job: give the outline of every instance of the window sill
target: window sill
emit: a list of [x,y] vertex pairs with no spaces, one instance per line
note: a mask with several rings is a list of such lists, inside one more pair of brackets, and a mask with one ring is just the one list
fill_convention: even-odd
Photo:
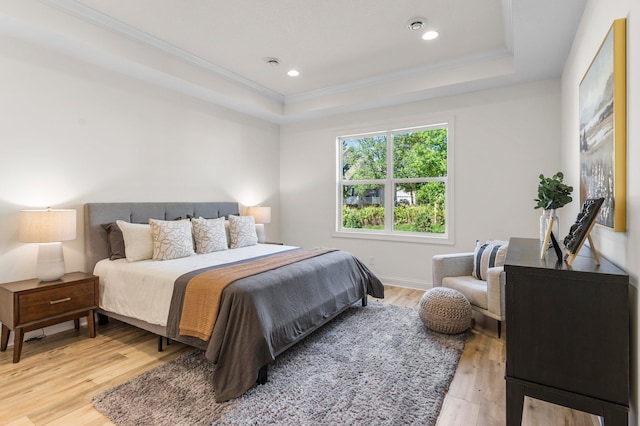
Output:
[[342,231],[338,231],[331,235],[335,238],[341,238],[358,239],[388,241],[403,242],[425,244],[432,244],[453,245],[454,243],[453,237],[445,235],[439,236],[435,234],[422,235],[393,233],[374,232]]

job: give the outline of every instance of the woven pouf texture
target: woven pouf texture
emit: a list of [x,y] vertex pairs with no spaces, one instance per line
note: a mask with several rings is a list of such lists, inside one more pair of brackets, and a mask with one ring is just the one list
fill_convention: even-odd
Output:
[[456,290],[444,287],[436,287],[429,290],[424,294],[419,303],[419,315],[425,326],[434,331],[447,334],[456,334],[461,333],[468,329],[471,323],[472,311],[470,303],[464,295]]

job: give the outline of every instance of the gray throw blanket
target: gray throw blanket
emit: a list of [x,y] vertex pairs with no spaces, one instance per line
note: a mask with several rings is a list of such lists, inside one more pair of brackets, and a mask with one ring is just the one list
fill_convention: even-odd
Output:
[[211,339],[207,343],[194,337],[180,336],[178,331],[186,285],[189,280],[204,270],[199,270],[183,275],[176,280],[167,325],[168,337],[206,351],[206,357],[215,364],[213,383],[217,403],[238,397],[255,384],[259,369],[273,360],[278,355],[351,305],[369,295],[379,298],[384,297],[384,289],[382,283],[370,270],[351,254],[341,251],[335,251],[238,280],[224,289],[218,315]]

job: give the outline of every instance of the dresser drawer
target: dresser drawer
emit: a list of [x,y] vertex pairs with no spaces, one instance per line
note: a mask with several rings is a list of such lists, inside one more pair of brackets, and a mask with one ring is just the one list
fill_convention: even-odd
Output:
[[44,319],[71,312],[77,310],[94,308],[96,299],[94,281],[88,280],[67,285],[59,286],[32,292],[24,293],[19,295],[17,324],[23,324]]

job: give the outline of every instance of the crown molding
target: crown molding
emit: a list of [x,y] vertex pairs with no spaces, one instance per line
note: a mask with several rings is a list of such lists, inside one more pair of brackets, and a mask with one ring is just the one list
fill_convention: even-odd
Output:
[[39,0],[43,3],[91,23],[95,24],[147,46],[212,73],[231,82],[241,85],[273,100],[284,102],[284,96],[251,80],[245,78],[198,56],[149,34],[145,32],[96,10],[76,0]]
[[336,85],[325,88],[287,96],[285,98],[285,104],[309,101],[327,96],[350,92],[359,89],[373,86],[377,86],[404,80],[413,77],[420,76],[438,71],[456,68],[475,63],[480,63],[493,60],[512,57],[513,53],[508,49],[499,49],[476,55],[471,55],[450,61],[443,62],[433,65],[413,68],[360,80],[341,85]]
[[366,87],[388,83],[443,69],[466,65],[473,62],[481,62],[513,55],[513,41],[511,0],[503,0],[503,5],[505,25],[505,38],[506,48],[467,57],[434,65],[419,67],[360,80],[348,83],[288,96],[284,96],[278,93],[169,43],[96,10],[76,0],[39,0],[43,3],[127,37],[154,49],[215,74],[225,79],[251,89],[273,100],[286,104],[309,101],[333,95],[344,93]]
[[225,95],[213,90],[128,59],[92,47],[40,28],[35,27],[16,18],[0,13],[0,32],[38,46],[57,51],[65,55],[97,66],[121,74],[210,103],[223,106],[232,110],[274,123],[280,123],[282,119],[282,111],[272,110],[243,100],[237,97]]

